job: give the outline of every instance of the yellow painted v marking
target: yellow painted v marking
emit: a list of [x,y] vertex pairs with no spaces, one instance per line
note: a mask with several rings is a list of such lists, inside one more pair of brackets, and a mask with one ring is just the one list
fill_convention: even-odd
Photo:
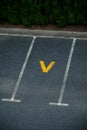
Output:
[[53,60],[46,68],[45,62],[44,61],[40,61],[40,65],[42,70],[42,72],[47,73],[51,70],[55,63]]

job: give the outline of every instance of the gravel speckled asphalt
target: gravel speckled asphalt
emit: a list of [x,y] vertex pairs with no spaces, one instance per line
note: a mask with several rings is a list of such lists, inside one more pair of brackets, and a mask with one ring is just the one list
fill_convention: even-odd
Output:
[[[72,53],[72,48],[73,38],[57,38],[37,37],[29,36],[12,36],[0,35],[0,130],[87,130],[87,39],[75,39],[75,45]],[[42,72],[40,61],[44,61],[44,65],[46,69],[52,61],[56,61],[54,65],[47,73]],[[19,80],[20,80],[15,96],[13,100],[9,102],[8,100],[4,101],[3,99],[11,99],[12,95],[14,92],[16,85]],[[49,104],[50,102],[57,103],[59,98],[62,93],[62,99],[60,105],[55,105]],[[70,105],[66,106],[61,105],[62,103]],[[15,102],[15,99],[22,101],[20,102]],[[63,93],[60,92],[62,88]],[[19,76],[21,71],[21,77]],[[33,41],[33,47],[32,45]],[[29,51],[29,56],[28,54]],[[65,79],[64,77],[65,74]],[[32,46],[32,50],[31,47]]]

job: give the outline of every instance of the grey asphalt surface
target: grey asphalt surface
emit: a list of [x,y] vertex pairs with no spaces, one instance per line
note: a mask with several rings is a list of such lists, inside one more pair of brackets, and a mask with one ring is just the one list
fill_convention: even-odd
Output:
[[[68,103],[70,106],[63,106],[49,105],[50,102],[57,102],[60,94],[61,87],[63,80],[67,62],[69,55],[70,50],[73,40],[68,38],[54,38],[40,37],[36,37],[36,39],[24,72],[15,98],[21,100],[21,103],[13,102],[3,102],[2,99],[5,98],[11,98],[13,91],[23,64],[29,47],[31,44],[33,37],[13,36],[6,36],[2,35],[4,36],[0,36],[0,130],[87,130],[87,66],[87,40],[81,39],[76,39],[76,43],[68,75],[63,98],[63,103]],[[47,67],[51,61],[55,61],[56,63],[48,73],[43,73],[39,63],[43,59]]]

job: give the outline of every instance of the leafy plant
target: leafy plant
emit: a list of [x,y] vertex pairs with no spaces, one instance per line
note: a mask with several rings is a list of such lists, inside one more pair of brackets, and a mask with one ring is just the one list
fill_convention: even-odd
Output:
[[12,24],[21,24],[19,23],[26,25],[24,26],[29,26],[33,24],[37,24],[42,25],[48,24],[50,23],[55,24],[61,27],[68,25],[79,24],[87,24],[87,0],[61,0],[63,1],[57,0],[44,0],[44,2],[41,0],[7,0],[0,0],[0,23],[3,22],[8,22]]

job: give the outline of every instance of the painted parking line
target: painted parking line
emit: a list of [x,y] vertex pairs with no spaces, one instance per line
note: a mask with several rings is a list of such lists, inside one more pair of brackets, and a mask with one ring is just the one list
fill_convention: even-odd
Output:
[[[65,39],[74,39],[75,38],[79,40],[87,40],[87,38],[85,37],[79,37],[69,36],[71,37],[63,36],[57,36],[57,35],[55,36],[49,35],[50,36],[46,35],[40,35],[36,34],[38,35],[31,34],[27,34],[17,33],[19,34],[13,33],[0,33],[1,36],[16,36],[20,37],[18,36],[23,37],[33,37],[34,36],[42,38],[52,38],[56,39],[54,38]],[[71,33],[71,32],[70,31],[70,33]]]
[[9,98],[11,95],[18,77],[19,71],[23,63],[24,59],[26,55],[27,49],[28,51],[28,46],[30,45],[32,38],[33,37],[25,37],[27,38],[22,37],[4,36],[0,36],[0,98],[2,99],[4,97]]
[[67,60],[71,46],[72,42],[72,39],[57,39],[59,38],[54,39],[42,38],[36,38],[33,50],[32,51],[30,59],[27,64],[22,80],[20,84],[20,88],[17,93],[16,97],[21,99],[21,100],[25,102],[26,102],[27,100],[30,105],[39,104],[37,105],[43,104],[47,104],[52,100],[58,99],[57,98],[58,94],[60,93],[61,85],[62,82],[65,69]]
[[87,40],[78,40],[77,39],[76,44],[73,56],[71,65],[69,75],[67,81],[66,87],[64,95],[64,102],[71,104],[69,105],[78,106],[87,106],[87,99],[86,101],[87,97]]
[[66,67],[64,76],[62,84],[60,93],[58,101],[58,103],[53,102],[48,104],[53,105],[65,106],[68,106],[70,104],[62,103],[62,102],[65,88],[67,80],[70,67],[73,54],[75,46],[76,40],[74,37],[72,44],[69,55]]

